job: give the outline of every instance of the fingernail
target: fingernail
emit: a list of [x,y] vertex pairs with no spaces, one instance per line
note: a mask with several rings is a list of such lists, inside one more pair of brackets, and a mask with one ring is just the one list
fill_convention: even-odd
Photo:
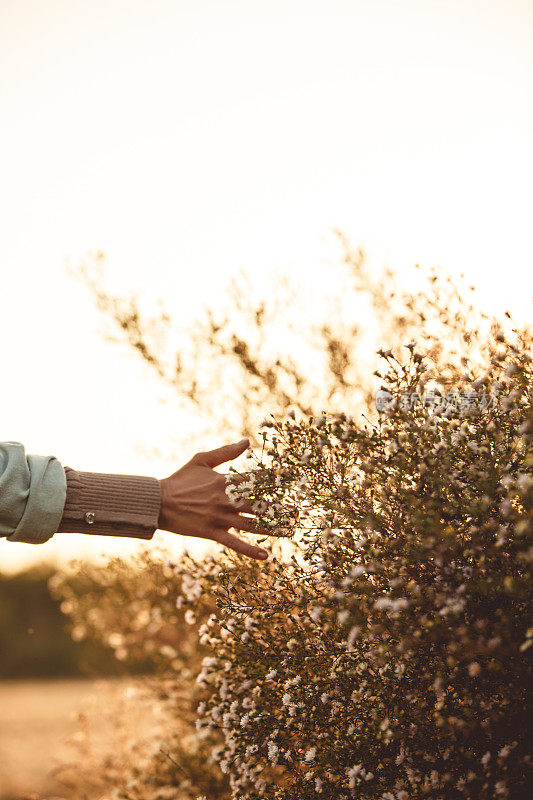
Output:
[[262,559],[264,559],[268,558],[268,552],[264,550],[260,549],[262,550],[258,550],[258,557]]
[[247,438],[242,438],[237,444],[241,445],[241,444],[245,443],[249,443],[249,439]]

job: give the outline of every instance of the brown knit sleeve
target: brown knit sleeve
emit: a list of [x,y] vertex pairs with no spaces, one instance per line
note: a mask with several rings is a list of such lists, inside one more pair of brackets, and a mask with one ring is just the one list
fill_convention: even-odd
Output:
[[161,502],[161,491],[159,482],[156,478],[131,475],[109,474],[77,471],[69,467],[64,467],[67,485],[66,500],[61,521],[57,532],[93,534],[151,539],[158,525]]

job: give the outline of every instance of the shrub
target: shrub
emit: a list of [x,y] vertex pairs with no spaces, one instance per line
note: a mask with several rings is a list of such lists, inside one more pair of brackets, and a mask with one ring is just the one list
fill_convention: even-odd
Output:
[[[402,398],[428,393],[424,361],[410,346],[410,362],[401,365],[390,352],[382,355],[389,365],[385,387],[394,401],[375,423],[362,428],[343,415],[273,424],[270,475],[257,478],[246,492],[270,507],[258,516],[259,524],[285,527],[294,550],[290,558],[271,558],[266,568],[254,563],[245,570],[231,554],[228,567],[214,576],[212,567],[186,560],[176,568],[180,576],[194,574],[205,595],[216,596],[220,611],[201,638],[212,650],[198,679],[206,687],[207,699],[199,708],[199,730],[222,729],[225,742],[216,759],[230,778],[234,798],[368,798],[530,797],[531,742],[529,696],[531,676],[531,573],[533,518],[532,382],[530,354],[516,345],[494,360],[481,383],[494,391],[488,408],[474,388],[465,407],[454,408],[448,395],[440,405],[402,407]],[[195,609],[199,599],[186,593],[179,597]]]
[[[361,420],[343,413],[293,414],[263,424],[263,451],[249,459],[265,469],[237,487],[228,485],[229,497],[252,497],[258,523],[272,530],[271,553],[267,563],[252,562],[230,551],[198,560],[187,553],[176,563],[148,559],[128,580],[121,598],[102,595],[105,612],[98,623],[86,617],[95,597],[78,597],[69,610],[76,624],[83,619],[88,631],[104,638],[118,632],[122,659],[141,651],[156,654],[162,670],[156,689],[177,720],[149,766],[129,778],[126,797],[229,797],[247,800],[323,798],[373,800],[526,798],[531,795],[530,704],[532,624],[533,438],[531,333],[500,322],[484,335],[455,314],[459,345],[437,337],[438,326],[421,338],[423,349],[408,341],[403,351],[381,350],[380,392]],[[190,733],[194,717],[197,736],[184,740],[182,694],[187,694]],[[435,304],[437,323],[450,313]],[[144,624],[133,625],[142,603]],[[162,641],[167,625],[176,641]],[[115,569],[127,570],[129,565],[116,561]]]

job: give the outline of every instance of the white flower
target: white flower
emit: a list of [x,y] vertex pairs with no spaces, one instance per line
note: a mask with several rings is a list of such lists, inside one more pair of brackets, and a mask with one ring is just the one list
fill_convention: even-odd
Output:
[[527,491],[533,483],[533,479],[532,476],[526,473],[517,473],[517,483],[521,491]]
[[508,499],[504,499],[500,504],[500,511],[502,515],[506,518],[511,515],[512,508],[512,504],[510,500]]
[[356,784],[356,778],[360,773],[362,768],[362,764],[353,766],[351,769],[347,769],[347,774],[349,781],[349,788],[354,788]]
[[184,618],[186,623],[191,625],[195,623],[196,622],[196,618],[194,613],[191,609],[187,609],[185,613]]
[[233,715],[228,712],[227,712],[223,715],[222,720],[222,726],[226,729],[230,729],[232,726],[233,719]]
[[318,623],[321,615],[322,613],[322,608],[319,606],[313,606],[310,611],[309,615],[313,620],[314,621]]
[[486,768],[490,760],[491,756],[490,752],[488,750],[481,759],[481,762],[485,768]]
[[268,757],[270,761],[274,764],[276,764],[278,759],[279,748],[274,742],[270,740],[268,744]]
[[273,669],[266,674],[265,679],[270,680],[274,678],[277,674],[277,670]]
[[306,761],[310,761],[314,759],[316,755],[316,751],[317,753],[316,747],[313,747],[308,749],[305,755],[305,759]]
[[409,602],[406,598],[402,598],[392,599],[388,597],[378,598],[374,604],[374,608],[379,609],[387,609],[393,612],[398,612],[403,610],[409,606]]
[[361,627],[356,625],[352,627],[347,638],[347,643],[348,649],[351,649],[357,637],[361,630]]
[[468,667],[468,672],[471,677],[473,677],[477,676],[481,672],[481,668],[478,662],[471,662]]
[[201,582],[193,578],[185,572],[182,578],[182,586],[181,584],[182,593],[189,602],[193,602],[201,597],[203,591]]
[[301,676],[295,676],[294,678],[290,679],[289,679],[285,682],[284,687],[286,690],[292,687],[293,686],[298,685],[301,681]]
[[304,477],[303,477],[294,485],[294,489],[297,493],[301,494],[305,494],[305,491],[309,484],[308,480]]

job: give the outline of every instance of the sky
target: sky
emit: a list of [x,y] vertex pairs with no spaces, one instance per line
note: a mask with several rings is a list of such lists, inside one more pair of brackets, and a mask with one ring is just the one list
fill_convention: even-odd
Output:
[[[161,298],[180,322],[194,321],[205,307],[217,307],[232,276],[243,267],[266,298],[276,270],[285,270],[294,278],[323,288],[331,285],[332,229],[340,228],[378,264],[388,264],[406,276],[414,263],[468,276],[488,310],[510,309],[518,320],[532,318],[533,6],[530,0],[213,0],[0,0],[0,299],[1,317],[0,440],[21,441],[31,453],[52,454],[75,469],[166,476],[193,455],[179,447],[180,434],[194,430],[194,420],[157,401],[161,393],[145,368],[123,349],[104,341],[102,321],[85,288],[67,272],[97,249],[106,253],[110,288],[118,292],[138,291],[147,304]],[[134,541],[62,534],[41,547],[0,541],[0,566],[9,569],[41,559],[132,552],[140,545]],[[158,532],[153,542],[180,549],[192,540]],[[170,438],[176,443],[174,459],[149,454]],[[199,440],[197,449],[210,449],[228,442],[215,435]]]

